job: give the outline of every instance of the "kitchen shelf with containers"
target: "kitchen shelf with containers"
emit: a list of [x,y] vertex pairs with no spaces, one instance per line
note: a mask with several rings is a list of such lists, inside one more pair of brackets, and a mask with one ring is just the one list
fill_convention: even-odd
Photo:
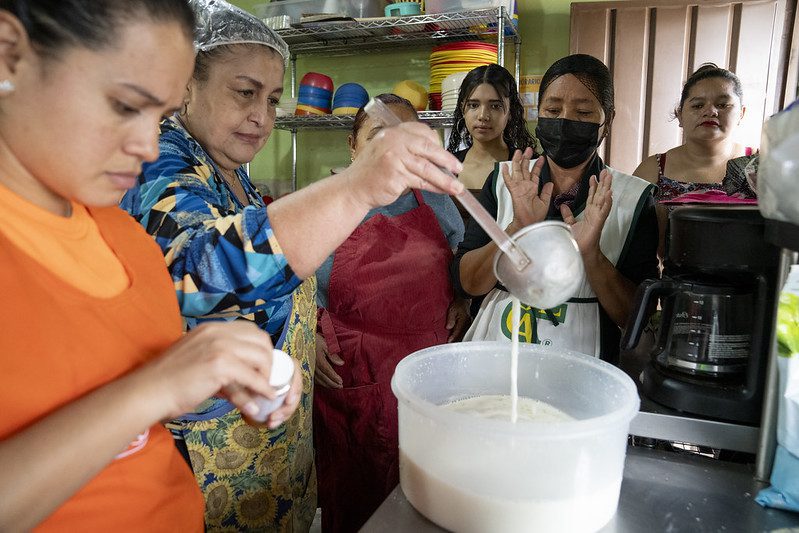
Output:
[[[307,115],[303,116],[291,115],[276,118],[276,126],[282,129],[289,130],[299,129],[320,130],[351,130],[354,120],[354,115],[336,115],[329,114],[325,115]],[[418,113],[420,120],[433,128],[444,128],[452,126],[453,120],[451,112],[435,111],[423,111]]]
[[[519,78],[519,51],[521,40],[513,21],[504,5],[485,9],[396,17],[337,20],[332,22],[322,21],[278,29],[278,33],[285,39],[290,49],[291,99],[297,97],[298,83],[296,60],[299,55],[352,55],[400,48],[427,47],[435,46],[458,47],[456,43],[464,41],[496,41],[496,62],[504,65],[504,49],[507,38],[514,42],[515,76]],[[292,191],[297,189],[297,131],[302,130],[345,130],[351,128],[354,120],[353,115],[321,114],[294,115],[290,109],[289,114],[277,117],[275,127],[292,133]],[[420,112],[420,120],[435,128],[451,127],[453,121],[451,111],[439,111],[441,102],[437,100],[432,110]],[[495,5],[499,3],[488,0],[484,4]],[[431,75],[434,68],[431,56]]]
[[[506,38],[512,39],[518,46],[520,38],[512,19],[504,7],[400,17],[360,19],[332,22],[323,22],[277,30],[290,47],[292,54],[358,54],[383,51],[393,47],[425,46],[469,39],[478,36],[492,36],[498,34],[498,28],[502,28],[499,38],[501,46]],[[504,59],[500,49],[500,60]]]

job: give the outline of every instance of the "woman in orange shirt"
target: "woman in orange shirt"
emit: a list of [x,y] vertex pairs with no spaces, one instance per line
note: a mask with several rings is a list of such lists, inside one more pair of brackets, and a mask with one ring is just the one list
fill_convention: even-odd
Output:
[[[241,411],[254,414],[253,394],[275,396],[268,379],[272,350],[269,336],[249,323],[208,324],[183,337],[178,304],[159,248],[134,220],[115,206],[124,191],[134,184],[143,162],[158,158],[158,120],[180,108],[193,65],[193,16],[185,0],[0,0],[0,292],[4,299],[0,311],[0,405],[0,530],[56,531],[203,531],[202,499],[192,475],[160,422],[188,411],[208,397],[223,390]],[[436,165],[459,171],[459,164],[437,145],[434,133],[421,127],[397,127],[373,144],[370,161],[336,181],[318,185],[269,206],[275,249],[300,276],[310,274],[374,204],[391,202],[409,185],[455,194],[460,190]],[[297,371],[284,405],[266,420],[274,428],[294,412],[300,397],[300,375]],[[310,206],[313,218],[296,206]],[[309,241],[318,248],[302,254]],[[336,220],[336,230],[322,232]],[[303,233],[321,237],[299,239]]]
[[158,118],[180,104],[192,66],[193,14],[183,0],[62,1],[4,0],[0,4],[0,292],[3,296],[0,344],[0,402],[4,407],[0,423],[0,530],[85,531],[169,530],[177,522],[190,531],[202,531],[202,498],[190,473],[160,421],[185,411],[223,387],[235,385],[243,391],[232,396],[244,407],[252,401],[245,389],[272,396],[263,368],[271,363],[270,338],[253,327],[207,328],[181,340],[182,328],[171,284],[158,250],[136,224],[114,206],[128,182],[132,183],[142,160],[155,158]]

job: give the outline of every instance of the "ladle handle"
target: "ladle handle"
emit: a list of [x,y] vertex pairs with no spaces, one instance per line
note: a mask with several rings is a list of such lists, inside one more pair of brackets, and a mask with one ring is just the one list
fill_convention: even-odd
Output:
[[[498,246],[500,250],[508,256],[517,270],[521,271],[530,264],[530,260],[478,201],[466,188],[455,196],[476,222],[485,230],[487,234]],[[373,97],[366,105],[364,109],[367,114],[382,121],[388,127],[398,126],[402,122],[385,104]],[[456,176],[446,169],[440,169],[457,181]]]
[[[497,244],[501,251],[507,255],[519,271],[523,270],[530,263],[530,259],[518,248],[514,242],[479,202],[470,191],[464,188],[463,191],[455,196],[458,200],[472,217],[486,232],[491,239]],[[443,169],[447,173],[451,175],[451,173]],[[454,175],[452,179],[456,179]]]

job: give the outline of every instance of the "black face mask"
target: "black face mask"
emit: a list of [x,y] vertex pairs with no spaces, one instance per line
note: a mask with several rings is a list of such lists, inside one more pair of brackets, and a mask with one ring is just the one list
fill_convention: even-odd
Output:
[[560,118],[556,119],[539,117],[535,133],[546,155],[550,157],[561,168],[572,168],[586,161],[596,150],[599,144],[598,134],[600,125],[592,122],[583,122]]

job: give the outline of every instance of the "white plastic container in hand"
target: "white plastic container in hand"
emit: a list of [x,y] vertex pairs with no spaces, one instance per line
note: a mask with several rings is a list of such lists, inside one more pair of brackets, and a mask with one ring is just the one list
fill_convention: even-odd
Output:
[[436,346],[411,354],[398,364],[391,386],[399,401],[400,482],[404,493],[415,508],[444,529],[461,532],[495,532],[538,531],[571,533],[597,531],[610,521],[617,508],[625,456],[629,423],[640,407],[635,383],[618,368],[586,355],[529,344],[519,346],[518,395],[543,401],[576,419],[572,421],[515,423],[483,418],[442,408],[444,404],[471,396],[510,394],[510,343],[470,342]]
[[286,395],[289,390],[295,369],[293,359],[283,351],[275,349],[272,355],[272,365],[270,375],[270,385],[275,389],[276,397],[271,400],[263,396],[256,396],[255,401],[259,408],[258,414],[250,417],[257,422],[264,422],[270,414],[282,406],[284,402]]

